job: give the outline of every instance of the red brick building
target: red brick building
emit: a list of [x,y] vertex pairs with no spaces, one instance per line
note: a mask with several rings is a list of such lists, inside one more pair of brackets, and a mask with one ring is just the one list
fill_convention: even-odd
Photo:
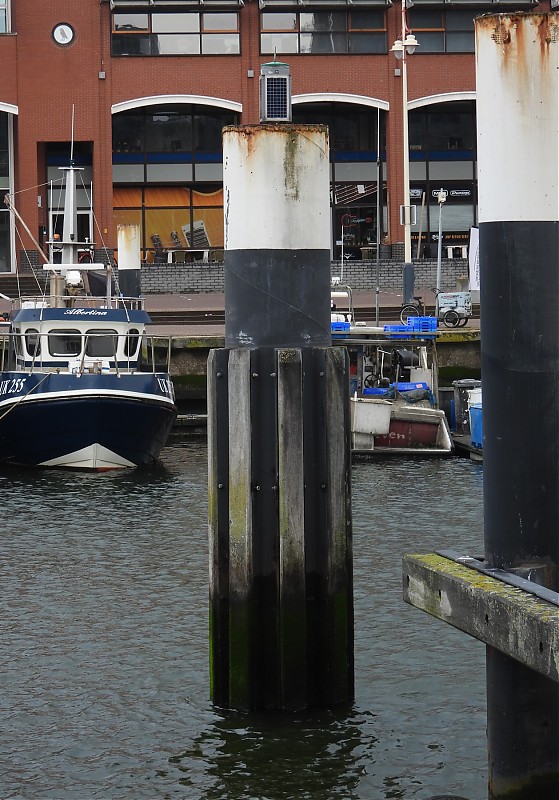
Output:
[[[4,68],[0,73],[0,189],[14,194],[17,209],[40,244],[61,229],[59,167],[68,163],[73,132],[75,162],[83,167],[79,237],[90,237],[100,247],[115,248],[118,222],[139,222],[145,250],[157,255],[172,248],[223,248],[221,128],[227,124],[253,124],[259,122],[259,77],[261,65],[276,60],[288,63],[292,77],[293,121],[329,124],[332,170],[332,257],[340,257],[341,243],[356,254],[375,244],[379,228],[383,245],[403,242],[400,208],[404,201],[403,86],[401,66],[390,49],[402,35],[402,9],[388,0],[135,0],[0,0],[0,51]],[[511,3],[430,0],[416,0],[407,11],[407,27],[420,44],[407,61],[410,196],[418,211],[412,233],[414,257],[420,229],[423,249],[436,241],[439,210],[436,195],[441,187],[447,192],[443,223],[445,245],[467,244],[470,227],[476,224],[475,67],[473,19],[479,14],[506,11],[548,11],[550,5],[521,0]],[[0,211],[0,271],[12,271],[21,251],[36,247],[3,207]],[[381,197],[376,199],[380,175]]]

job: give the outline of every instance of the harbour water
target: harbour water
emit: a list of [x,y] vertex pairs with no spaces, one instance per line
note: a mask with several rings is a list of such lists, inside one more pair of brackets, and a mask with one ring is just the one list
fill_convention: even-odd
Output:
[[150,800],[165,798],[212,800],[423,800],[445,792],[477,800],[486,799],[485,686],[484,645],[402,603],[401,555],[454,547],[474,556],[482,553],[482,465],[465,460],[388,460],[356,464],[353,470],[356,698],[352,709],[294,715],[242,714],[218,710],[208,700],[206,443],[175,435],[164,452],[161,466],[145,472],[93,474],[7,470],[0,472],[1,523],[1,583],[0,798],[67,800]]

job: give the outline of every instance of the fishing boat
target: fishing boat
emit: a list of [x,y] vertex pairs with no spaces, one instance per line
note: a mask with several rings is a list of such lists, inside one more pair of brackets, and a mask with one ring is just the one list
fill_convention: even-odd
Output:
[[414,338],[412,334],[407,341],[394,341],[389,336],[379,341],[370,340],[357,346],[358,381],[350,398],[352,450],[356,456],[377,455],[398,455],[444,456],[452,453],[453,442],[445,412],[438,407],[436,352],[433,342],[419,334]]
[[[100,471],[144,466],[156,462],[171,430],[177,413],[172,382],[169,374],[170,342],[166,348],[146,335],[146,325],[151,321],[139,297],[123,297],[109,263],[79,263],[84,252],[93,252],[93,243],[77,241],[76,180],[77,166],[63,167],[65,175],[64,225],[62,239],[49,241],[51,256],[42,268],[50,274],[49,295],[14,299],[8,332],[2,334],[0,385],[0,462],[35,467],[57,467]],[[97,297],[92,289],[95,275],[104,277],[105,292]],[[54,264],[53,254],[61,260]]]
[[428,326],[419,317],[415,330],[402,326],[373,327],[332,317],[333,339],[348,347],[350,358],[350,408],[352,453],[357,457],[368,457],[378,455],[402,455],[445,456],[451,454],[454,446],[446,414],[438,405],[438,371],[436,357],[436,320]]

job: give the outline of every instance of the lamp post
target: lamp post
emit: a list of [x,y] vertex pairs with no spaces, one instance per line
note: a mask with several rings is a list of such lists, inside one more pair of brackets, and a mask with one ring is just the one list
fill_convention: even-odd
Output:
[[[402,86],[403,140],[403,164],[404,202],[401,212],[401,221],[404,227],[404,302],[411,301],[413,296],[413,270],[411,248],[411,226],[414,221],[412,217],[412,209],[410,205],[409,156],[409,150],[407,82],[407,55],[412,55],[419,44],[407,26],[406,13],[406,0],[402,0],[401,15],[401,38],[396,40],[391,49],[397,59],[402,62]],[[411,287],[407,287],[406,274],[411,276]],[[410,296],[406,296],[407,292]]]
[[438,236],[437,259],[436,286],[437,296],[436,300],[437,310],[438,312],[438,294],[441,290],[441,272],[442,250],[442,209],[447,197],[447,192],[441,188],[437,195],[437,200],[439,204],[439,217]]

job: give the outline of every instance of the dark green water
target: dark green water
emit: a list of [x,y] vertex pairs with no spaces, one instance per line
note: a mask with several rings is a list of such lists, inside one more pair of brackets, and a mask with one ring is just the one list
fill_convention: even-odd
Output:
[[404,604],[401,598],[401,554],[453,547],[478,556],[482,551],[482,467],[460,458],[447,461],[388,460],[354,465],[353,486],[356,653],[356,702],[351,710],[291,716],[223,713],[208,702],[207,599],[206,449],[203,443],[176,436],[164,451],[162,467],[146,472],[94,475],[76,473],[0,471],[1,525],[0,797],[60,800],[151,800],[162,798],[342,800],[426,799],[443,792],[483,800],[486,796],[484,645]]

